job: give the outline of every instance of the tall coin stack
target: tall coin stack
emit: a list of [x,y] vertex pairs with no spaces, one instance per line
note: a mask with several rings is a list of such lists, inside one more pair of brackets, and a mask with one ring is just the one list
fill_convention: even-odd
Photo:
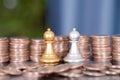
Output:
[[78,42],[78,46],[80,54],[81,54],[84,59],[89,59],[90,57],[90,40],[89,36],[83,35],[82,34],[79,38]]
[[69,38],[66,36],[56,36],[54,40],[54,44],[53,42],[54,46],[53,44],[55,53],[57,53],[57,54],[61,59],[66,56],[69,50]]
[[3,37],[1,38],[0,39],[0,62],[8,62],[9,60],[8,47],[8,43],[9,41],[7,37]]
[[94,61],[100,61],[107,62],[111,61],[112,56],[111,55],[110,39],[110,36],[93,36],[91,37],[92,41],[92,49],[93,57]]
[[42,39],[33,39],[31,40],[30,51],[30,60],[34,62],[39,62],[40,58],[40,56],[44,53],[46,46],[45,41]]
[[120,64],[120,36],[119,35],[117,36],[112,36],[112,59],[114,64]]
[[28,55],[29,51],[28,49],[29,43],[30,42],[28,38],[24,37],[25,38],[16,38],[12,37],[14,38],[10,38],[10,61],[13,62],[24,62],[28,60],[29,60],[29,53]]

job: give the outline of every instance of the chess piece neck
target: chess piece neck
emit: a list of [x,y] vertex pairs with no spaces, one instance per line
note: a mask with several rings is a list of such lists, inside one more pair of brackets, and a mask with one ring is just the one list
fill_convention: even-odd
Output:
[[47,46],[45,51],[45,55],[47,52],[47,55],[53,55],[54,54],[53,47],[52,43],[49,42],[45,45]]
[[77,45],[77,41],[73,41],[71,45],[70,51],[72,55],[73,54],[76,53],[76,55],[79,54],[78,46]]

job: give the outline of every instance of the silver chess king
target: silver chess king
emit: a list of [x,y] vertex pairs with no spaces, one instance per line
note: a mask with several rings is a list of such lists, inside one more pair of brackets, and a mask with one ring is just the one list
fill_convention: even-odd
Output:
[[80,34],[77,30],[76,32],[76,28],[72,28],[74,29],[69,33],[69,35],[71,46],[69,52],[65,58],[64,59],[65,62],[80,62],[84,61],[84,59],[81,55],[78,49],[78,45],[77,45]]

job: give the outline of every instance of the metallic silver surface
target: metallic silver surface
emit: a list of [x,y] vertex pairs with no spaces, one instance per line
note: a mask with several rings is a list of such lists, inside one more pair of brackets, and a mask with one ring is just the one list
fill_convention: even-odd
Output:
[[81,55],[78,48],[78,44],[77,46],[78,40],[80,35],[78,31],[77,32],[75,28],[74,27],[72,32],[70,32],[69,37],[71,41],[69,42],[71,42],[71,46],[69,52],[65,58],[64,59],[65,62],[79,62],[84,61],[84,59]]

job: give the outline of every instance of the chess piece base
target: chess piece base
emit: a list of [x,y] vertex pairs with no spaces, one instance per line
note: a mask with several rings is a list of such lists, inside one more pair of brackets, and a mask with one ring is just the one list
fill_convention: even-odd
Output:
[[[57,56],[53,55],[44,55],[46,56],[42,56],[40,59],[40,62],[45,65],[54,65],[58,64],[60,60]],[[48,56],[49,56],[49,57],[48,58]]]
[[64,59],[65,62],[80,62],[84,61],[84,57],[83,59],[82,57],[78,55],[79,56],[73,55],[70,54],[72,53],[67,53],[71,55],[66,56]]
[[52,63],[49,63],[43,62],[41,64],[45,66],[53,66],[59,64],[59,62],[54,63],[56,62]]

